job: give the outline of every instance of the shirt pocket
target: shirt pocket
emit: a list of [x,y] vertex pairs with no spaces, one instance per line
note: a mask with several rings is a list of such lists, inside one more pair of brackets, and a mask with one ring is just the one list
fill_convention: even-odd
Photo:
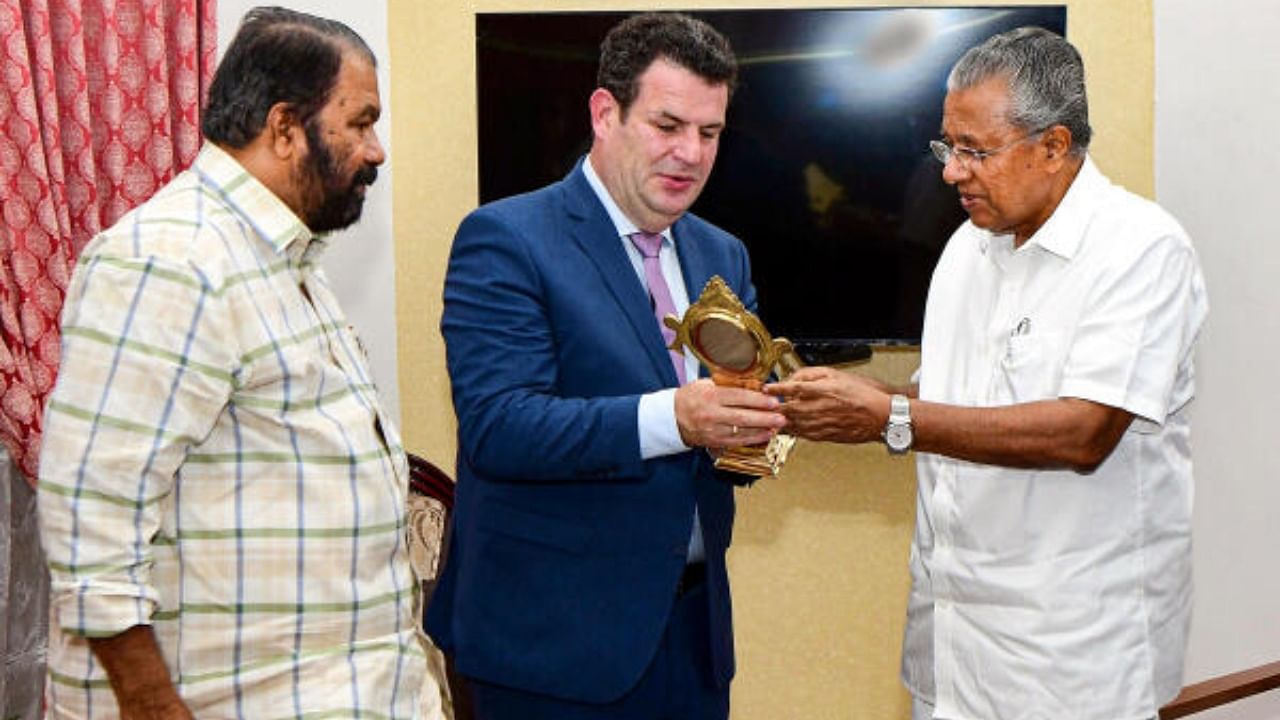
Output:
[[1009,337],[1005,350],[997,365],[992,401],[992,405],[1023,403],[1056,398],[1061,382],[1064,359],[1063,347],[1064,337],[1060,332],[1030,334],[1014,334]]

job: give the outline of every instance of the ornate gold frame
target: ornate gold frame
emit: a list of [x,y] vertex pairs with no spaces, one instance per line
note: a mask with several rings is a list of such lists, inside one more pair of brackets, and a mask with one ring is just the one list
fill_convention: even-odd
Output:
[[[670,348],[681,353],[687,347],[709,371],[717,385],[759,389],[772,373],[782,380],[803,365],[790,341],[783,338],[773,338],[756,315],[747,310],[738,297],[719,276],[713,276],[707,283],[697,301],[690,306],[682,319],[668,314],[663,322],[676,333]],[[795,443],[794,436],[779,434],[763,445],[731,447],[718,454],[714,463],[718,468],[755,476],[777,476]]]

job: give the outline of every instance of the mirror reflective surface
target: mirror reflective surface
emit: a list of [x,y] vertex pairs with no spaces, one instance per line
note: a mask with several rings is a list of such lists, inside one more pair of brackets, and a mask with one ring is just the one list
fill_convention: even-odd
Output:
[[694,342],[701,354],[721,368],[744,373],[753,369],[758,360],[759,350],[755,340],[745,327],[721,317],[708,317],[695,328],[692,333]]

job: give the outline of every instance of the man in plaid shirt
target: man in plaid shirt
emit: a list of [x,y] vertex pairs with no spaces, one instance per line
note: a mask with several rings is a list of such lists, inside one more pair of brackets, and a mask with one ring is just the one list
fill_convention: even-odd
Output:
[[208,142],[191,168],[88,245],[80,259],[64,306],[62,366],[48,409],[40,475],[40,517],[53,580],[48,702],[51,717],[346,717],[417,718],[426,669],[411,611],[415,587],[405,544],[406,457],[380,402],[365,359],[319,265],[326,233],[354,223],[385,154],[373,128],[380,111],[374,56],[358,35],[340,23],[276,8],[248,13],[214,78],[203,128]]

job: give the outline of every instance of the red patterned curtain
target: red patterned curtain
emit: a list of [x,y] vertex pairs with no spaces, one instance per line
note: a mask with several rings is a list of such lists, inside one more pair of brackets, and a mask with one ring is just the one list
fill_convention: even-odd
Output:
[[33,484],[36,476],[44,401],[53,384],[60,353],[58,317],[76,256],[90,238],[148,197],[193,160],[200,146],[199,113],[216,60],[215,0],[0,0],[0,256],[0,437],[13,460]]

